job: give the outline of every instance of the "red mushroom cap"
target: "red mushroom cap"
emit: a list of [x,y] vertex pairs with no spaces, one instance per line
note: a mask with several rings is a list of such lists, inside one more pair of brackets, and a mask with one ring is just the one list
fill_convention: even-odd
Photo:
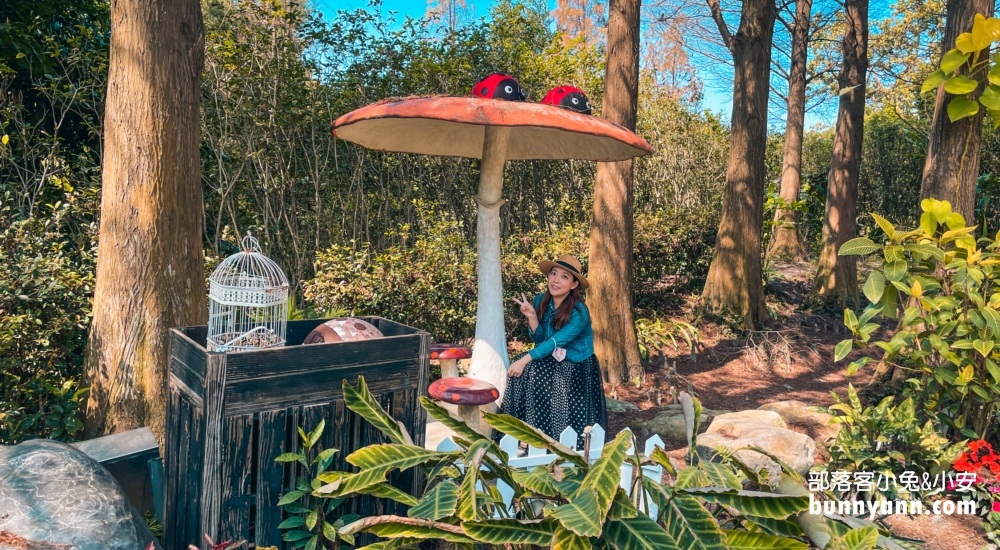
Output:
[[458,377],[460,378],[442,378],[432,383],[428,390],[429,395],[436,400],[459,405],[481,405],[494,402],[500,397],[499,392],[492,384],[478,379]]
[[455,344],[435,344],[431,346],[430,357],[432,359],[464,359],[472,357],[472,350],[468,347]]
[[482,159],[486,126],[512,128],[504,160],[547,159],[579,159],[597,161],[619,161],[650,154],[653,150],[646,141],[627,129],[602,118],[585,115],[551,105],[513,101],[499,101],[470,97],[437,96],[390,100],[357,109],[338,118],[332,125],[335,136],[376,150]]

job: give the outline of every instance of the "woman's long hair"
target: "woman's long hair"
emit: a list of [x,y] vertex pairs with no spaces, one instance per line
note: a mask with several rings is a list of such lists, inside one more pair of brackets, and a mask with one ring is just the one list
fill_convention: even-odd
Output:
[[[579,291],[579,286],[577,286],[569,291],[569,292],[555,312],[553,326],[555,330],[559,330],[570,320],[573,310],[578,302],[582,302]],[[540,323],[549,304],[554,299],[547,288],[536,312],[537,319]]]

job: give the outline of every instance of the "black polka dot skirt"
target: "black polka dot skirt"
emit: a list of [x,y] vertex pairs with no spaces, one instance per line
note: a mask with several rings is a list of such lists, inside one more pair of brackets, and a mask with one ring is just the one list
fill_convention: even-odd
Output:
[[558,441],[561,433],[568,425],[578,433],[578,448],[582,448],[584,427],[599,424],[607,430],[607,415],[601,375],[597,357],[593,355],[586,360],[577,363],[566,360],[559,362],[551,356],[531,361],[524,369],[520,377],[509,377],[500,412],[522,420]]

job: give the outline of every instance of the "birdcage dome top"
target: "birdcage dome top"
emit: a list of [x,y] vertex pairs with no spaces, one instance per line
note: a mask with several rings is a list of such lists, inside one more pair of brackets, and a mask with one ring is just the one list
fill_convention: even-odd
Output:
[[213,272],[209,278],[210,287],[209,298],[217,302],[228,305],[265,306],[286,303],[288,298],[288,280],[282,269],[273,261],[261,253],[259,242],[249,233],[242,239],[240,252],[227,257]]

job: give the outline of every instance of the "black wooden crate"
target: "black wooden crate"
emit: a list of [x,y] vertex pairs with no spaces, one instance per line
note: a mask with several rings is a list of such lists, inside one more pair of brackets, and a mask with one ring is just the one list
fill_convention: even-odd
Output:
[[[180,549],[194,543],[204,548],[204,533],[218,541],[243,539],[258,546],[286,548],[277,525],[284,519],[277,505],[280,495],[291,490],[300,465],[274,463],[278,455],[299,449],[298,426],[310,432],[322,418],[327,422],[321,446],[340,450],[331,469],[354,470],[343,460],[349,453],[368,445],[387,442],[385,437],[345,406],[342,393],[342,380],[355,384],[362,375],[375,397],[392,416],[404,424],[416,445],[423,445],[426,414],[417,400],[427,390],[430,338],[428,333],[378,317],[359,317],[375,325],[386,338],[301,346],[308,333],[325,320],[289,321],[286,347],[223,354],[206,351],[206,325],[171,330],[168,417],[165,450],[166,503],[164,524],[165,549]],[[364,496],[339,506],[334,517],[354,512],[363,516],[405,512],[395,502]],[[419,496],[423,479],[411,471],[390,473],[389,481],[395,486]]]

